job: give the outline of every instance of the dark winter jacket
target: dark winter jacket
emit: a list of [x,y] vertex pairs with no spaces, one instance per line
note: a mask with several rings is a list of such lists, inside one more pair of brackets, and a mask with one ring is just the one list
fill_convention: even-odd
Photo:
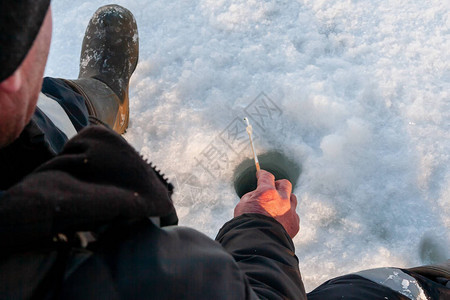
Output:
[[[292,241],[281,225],[273,219],[259,215],[245,215],[232,220],[223,227],[215,241],[192,229],[175,226],[177,220],[170,196],[171,188],[163,178],[148,165],[126,141],[112,131],[99,126],[93,126],[83,130],[66,144],[61,153],[53,156],[15,184],[3,190],[0,200],[0,238],[2,242],[2,254],[0,258],[0,299],[56,298],[67,299],[255,299],[305,299],[305,294]],[[76,232],[93,232],[97,240],[84,249]],[[148,217],[158,218],[157,222],[151,222]]]

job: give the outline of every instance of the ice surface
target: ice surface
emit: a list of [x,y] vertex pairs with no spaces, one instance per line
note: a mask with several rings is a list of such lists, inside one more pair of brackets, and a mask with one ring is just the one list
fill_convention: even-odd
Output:
[[[297,185],[301,231],[294,240],[303,278],[308,291],[333,276],[368,268],[386,266],[408,267],[450,257],[450,1],[347,1],[215,0],[191,1],[155,0],[116,1],[134,12],[140,31],[140,62],[131,83],[131,123],[125,138],[167,173],[177,187],[175,201],[182,225],[191,226],[214,238],[221,225],[232,217],[233,206],[239,201],[234,194],[231,180],[233,169],[245,157],[251,157],[251,150],[232,141],[228,129],[240,125],[234,120],[269,98],[273,101],[271,117],[255,131],[255,146],[258,151],[281,150],[301,164],[303,172]],[[77,77],[79,54],[85,27],[96,8],[110,2],[97,0],[85,1],[53,1],[54,36],[46,75],[72,78]],[[219,165],[203,167],[205,157],[214,158]]]

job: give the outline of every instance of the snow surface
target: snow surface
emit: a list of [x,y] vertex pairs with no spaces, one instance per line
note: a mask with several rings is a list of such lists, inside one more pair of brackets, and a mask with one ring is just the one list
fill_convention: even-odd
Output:
[[[450,258],[450,1],[313,0],[294,1],[270,0],[205,0],[201,1],[145,0],[116,1],[134,12],[140,31],[140,62],[131,83],[131,123],[125,138],[166,173],[178,188],[174,199],[182,225],[193,227],[213,238],[221,226],[232,217],[233,209],[238,200],[232,188],[233,169],[246,157],[251,157],[250,147],[226,147],[223,131],[238,118],[246,116],[244,109],[260,101],[261,91],[280,108],[259,130],[255,145],[259,153],[274,149],[282,151],[303,166],[296,190],[300,203],[297,210],[301,218],[301,231],[294,240],[302,274],[307,291],[332,277],[367,268],[386,266],[408,267]],[[53,0],[54,34],[46,75],[74,79],[78,73],[79,52],[86,25],[96,8],[110,2],[99,0],[81,1]],[[200,166],[212,146],[219,148],[229,157],[221,160],[219,170]]]

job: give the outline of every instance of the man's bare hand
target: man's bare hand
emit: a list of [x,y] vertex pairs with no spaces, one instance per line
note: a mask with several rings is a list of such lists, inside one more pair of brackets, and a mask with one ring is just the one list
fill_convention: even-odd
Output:
[[257,188],[253,191],[245,194],[237,205],[234,211],[234,216],[236,217],[246,213],[256,213],[275,218],[285,229],[292,239],[298,232],[300,219],[296,212],[297,200],[296,196],[292,192],[292,185],[288,180],[284,179],[275,181],[274,175],[264,170],[257,171]]

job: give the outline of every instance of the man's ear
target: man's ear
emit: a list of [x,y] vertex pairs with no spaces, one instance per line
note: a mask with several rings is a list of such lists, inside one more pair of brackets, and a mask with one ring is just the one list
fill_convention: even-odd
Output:
[[0,91],[2,91],[5,93],[12,93],[16,92],[21,88],[23,79],[22,72],[19,68],[9,77],[0,83]]

